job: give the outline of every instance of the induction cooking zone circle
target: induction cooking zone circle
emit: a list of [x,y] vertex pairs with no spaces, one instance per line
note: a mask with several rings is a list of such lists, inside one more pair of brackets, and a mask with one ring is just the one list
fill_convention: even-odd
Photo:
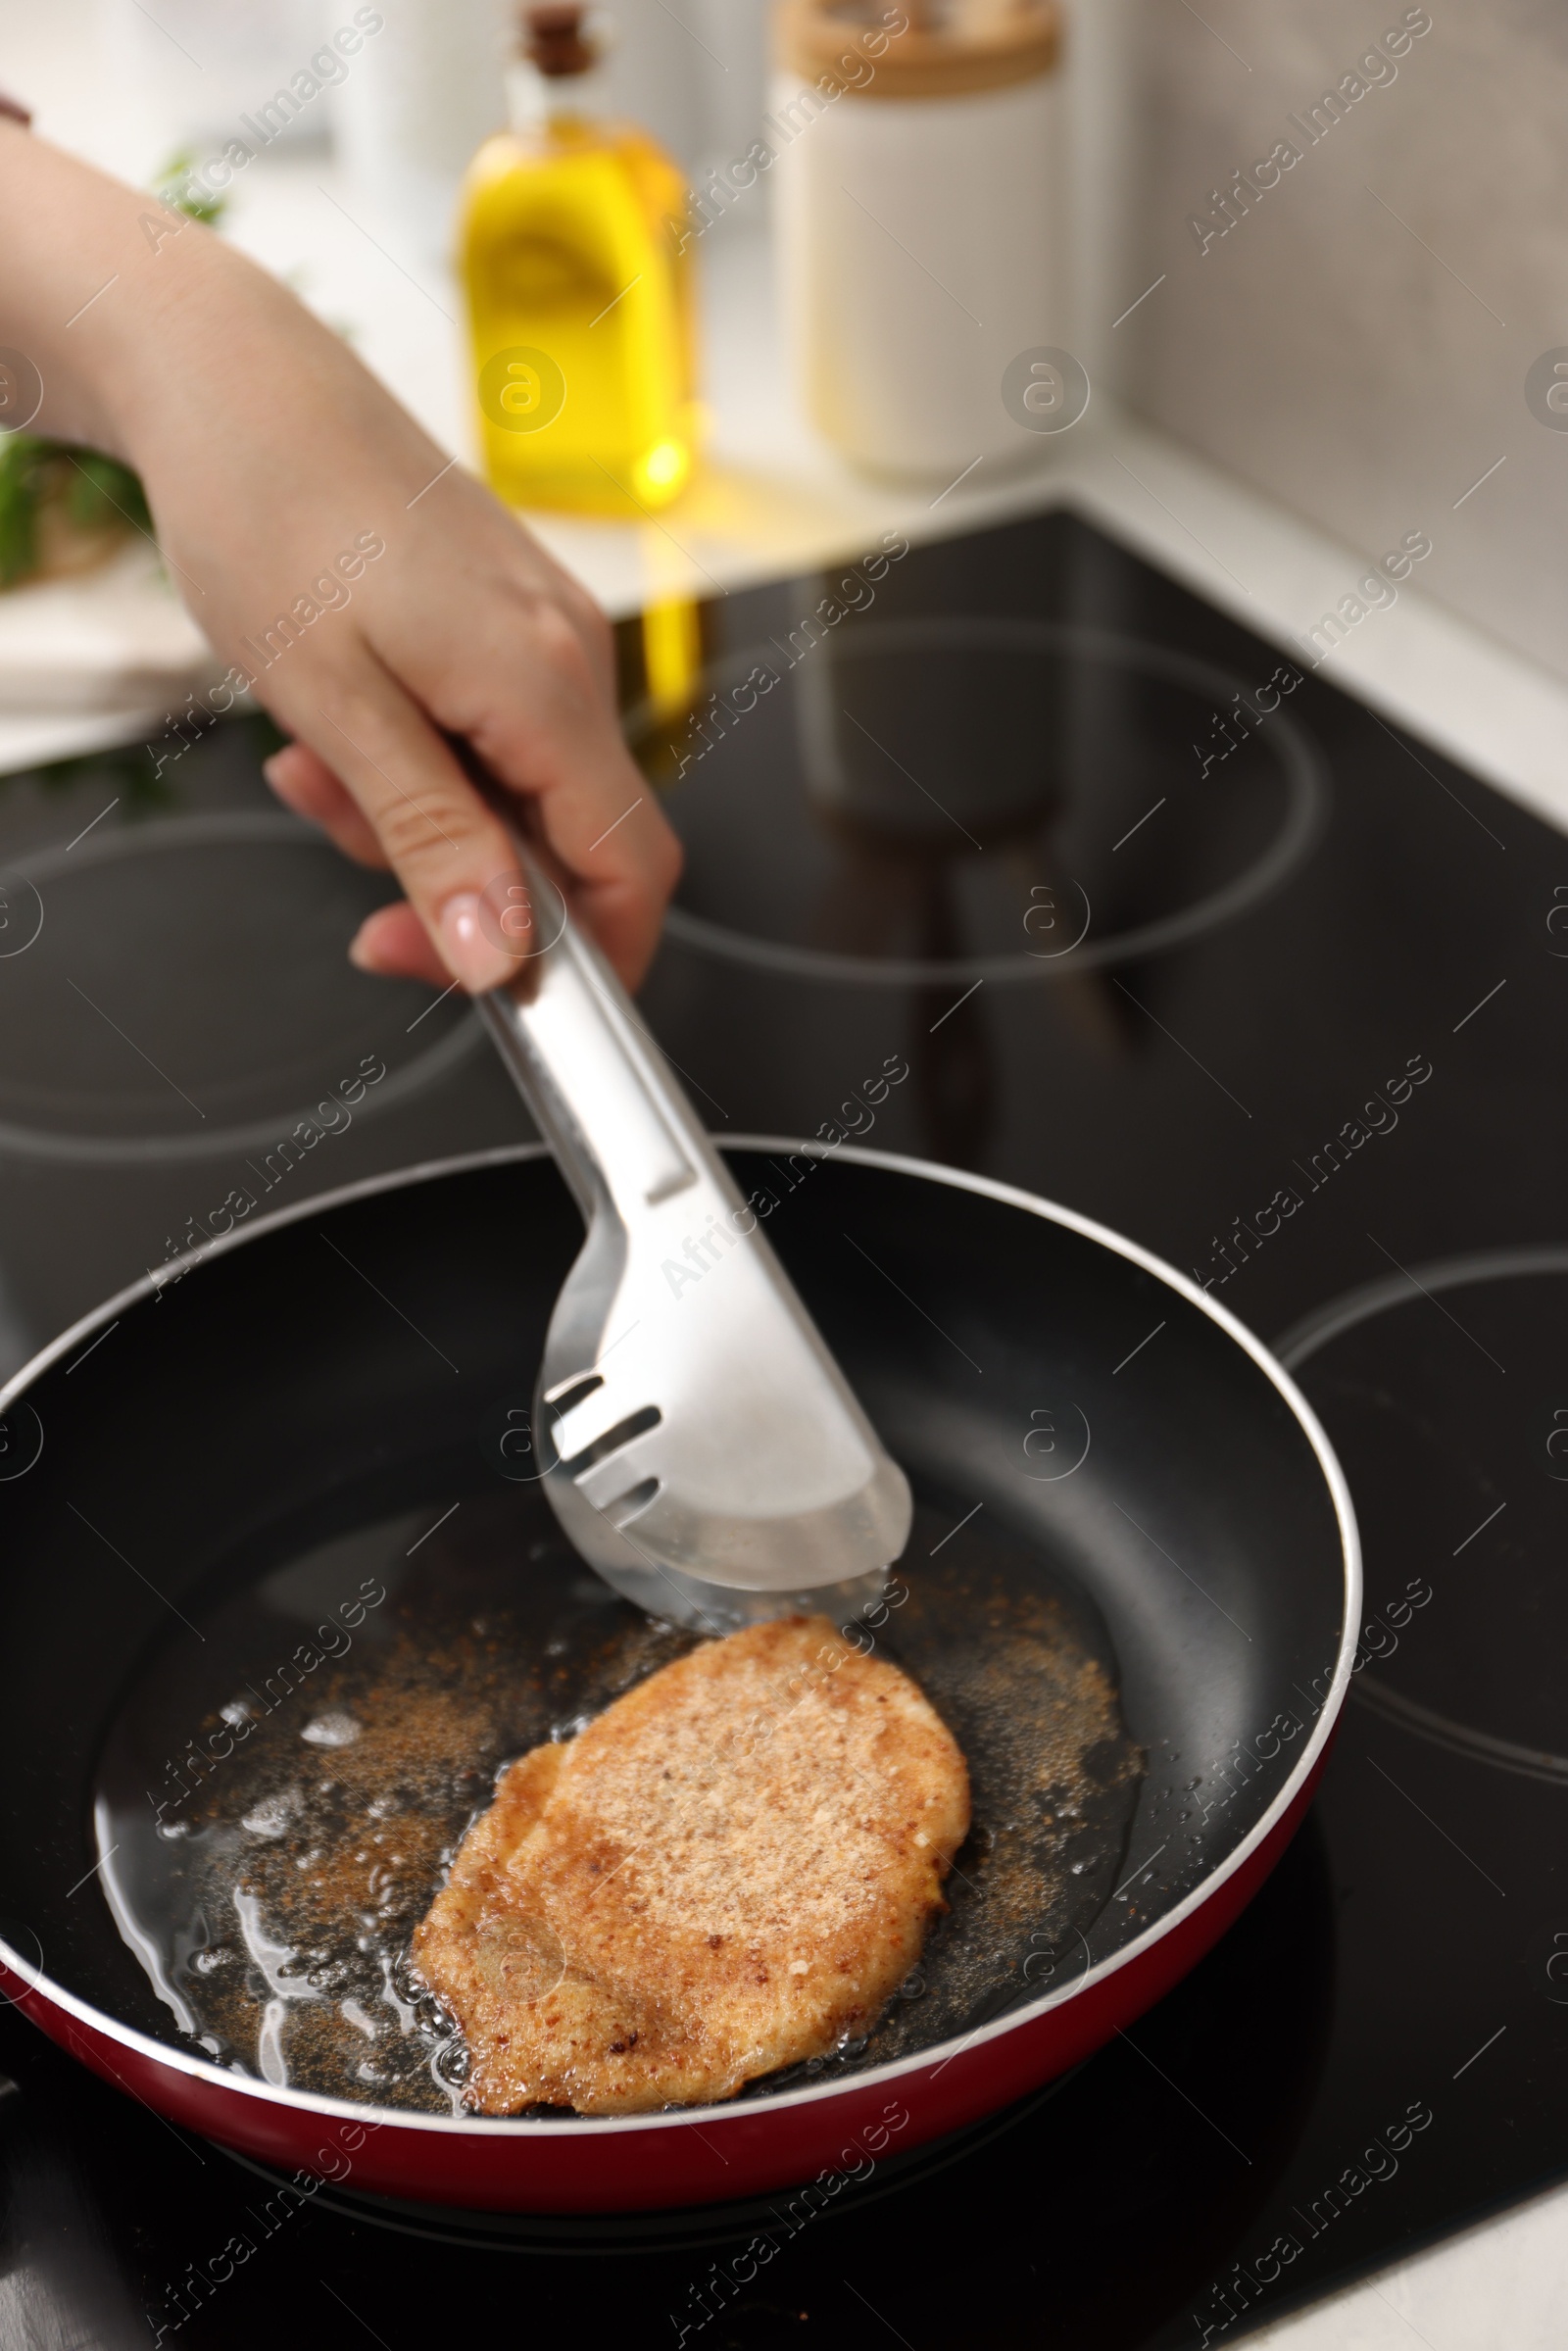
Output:
[[1243,914],[1280,885],[1305,857],[1322,823],[1328,792],[1319,756],[1288,710],[1289,661],[1253,686],[1209,664],[1115,634],[1048,623],[961,619],[848,621],[806,651],[768,639],[706,673],[693,706],[677,714],[633,713],[628,732],[685,848],[685,872],[666,921],[673,938],[708,954],[798,977],[891,985],[986,979],[1028,984],[1164,951]]
[[1498,1767],[1568,1787],[1568,1246],[1482,1252],[1410,1267],[1343,1296],[1296,1326],[1275,1348],[1320,1416],[1348,1479],[1363,1541],[1366,1605],[1350,1695],[1411,1732]]
[[29,935],[23,950],[0,958],[0,1150],[62,1160],[120,1163],[272,1148],[331,1097],[334,1123],[378,1107],[436,1078],[474,1047],[478,1033],[463,1000],[434,1005],[425,987],[364,976],[347,961],[346,949],[363,917],[391,895],[390,877],[356,867],[292,816],[263,811],[212,813],[127,827],[22,858],[6,868],[4,898]]

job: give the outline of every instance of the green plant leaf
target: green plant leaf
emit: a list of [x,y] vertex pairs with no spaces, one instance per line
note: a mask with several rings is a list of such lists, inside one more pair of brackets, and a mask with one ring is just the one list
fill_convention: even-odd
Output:
[[72,459],[72,473],[66,493],[66,510],[72,521],[85,529],[100,529],[113,523],[117,518],[151,536],[152,518],[138,474],[119,462],[93,450],[68,451],[62,443],[53,446]]
[[182,147],[171,156],[152,183],[161,200],[186,217],[210,226],[217,226],[223,218],[228,202],[226,195],[199,189],[191,181],[189,176],[197,160],[194,150]]
[[33,434],[14,433],[0,443],[0,588],[25,575],[36,562],[36,517],[44,484],[43,456],[49,445]]

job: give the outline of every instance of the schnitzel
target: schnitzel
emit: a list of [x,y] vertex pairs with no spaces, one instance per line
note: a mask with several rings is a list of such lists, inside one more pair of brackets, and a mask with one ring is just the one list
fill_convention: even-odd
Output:
[[913,1682],[895,1666],[861,1654],[823,1617],[768,1621],[700,1646],[625,1693],[571,1740],[536,1747],[501,1774],[494,1803],[470,1828],[412,1947],[417,1969],[462,2026],[471,2059],[465,2099],[477,2112],[503,2116],[539,2103],[609,2116],[729,2097],[747,2082],[863,2035],[917,1958],[949,1866],[969,1826],[969,1779],[956,1740]]

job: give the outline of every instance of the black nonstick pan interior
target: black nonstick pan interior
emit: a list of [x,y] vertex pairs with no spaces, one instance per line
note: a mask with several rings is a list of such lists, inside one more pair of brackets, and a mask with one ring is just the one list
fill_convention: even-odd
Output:
[[[59,1985],[157,2039],[305,2087],[429,2109],[461,2095],[462,2052],[401,1970],[401,1949],[502,1759],[573,1725],[686,1642],[617,1602],[569,1555],[530,1471],[525,1417],[545,1323],[582,1229],[550,1160],[527,1152],[373,1187],[242,1242],[86,1335],[27,1386],[7,1426],[38,1432],[37,1459],[0,1487],[0,1636],[12,1672],[0,1754],[10,1797],[0,1858],[0,1933]],[[1196,1888],[1261,1818],[1300,1755],[1340,1653],[1346,1589],[1341,1528],[1318,1454],[1268,1372],[1202,1309],[1104,1243],[959,1180],[839,1154],[820,1162],[781,1150],[732,1153],[742,1189],[773,1200],[766,1230],[920,1499],[915,1531],[888,1615],[867,1638],[918,1676],[958,1733],[974,1773],[976,1825],[922,1968],[870,2039],[826,2062],[847,2069],[939,2042],[1112,1954]]]

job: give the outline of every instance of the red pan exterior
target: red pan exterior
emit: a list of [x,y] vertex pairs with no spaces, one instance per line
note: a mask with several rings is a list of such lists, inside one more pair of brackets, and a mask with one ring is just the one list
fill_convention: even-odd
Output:
[[612,2125],[413,2122],[313,2111],[255,2085],[243,2089],[168,2060],[148,2044],[100,2030],[0,1967],[0,1982],[19,2008],[74,2058],[174,2122],[273,2167],[406,2199],[484,2209],[564,2214],[688,2206],[744,2198],[847,2170],[895,2143],[901,2152],[961,2127],[1034,2090],[1087,2057],[1164,1995],[1219,1939],[1266,1879],[1301,1822],[1326,1756],[1327,1746],[1280,1818],[1242,1862],[1124,1963],[1088,1977],[1079,1990],[931,2064],[920,2062],[798,2098],[700,2109],[700,2119],[665,2114]]

